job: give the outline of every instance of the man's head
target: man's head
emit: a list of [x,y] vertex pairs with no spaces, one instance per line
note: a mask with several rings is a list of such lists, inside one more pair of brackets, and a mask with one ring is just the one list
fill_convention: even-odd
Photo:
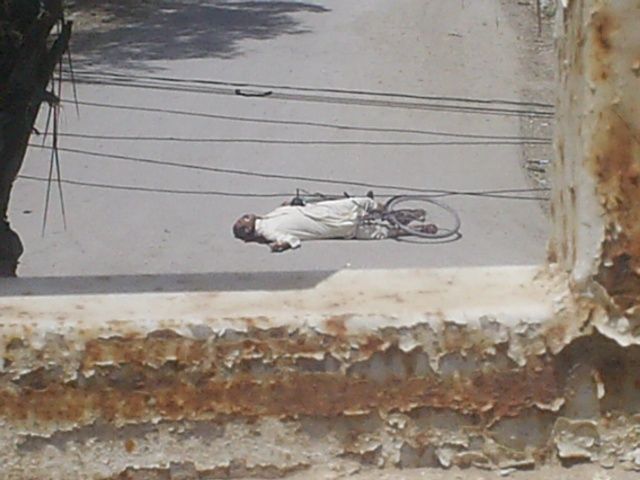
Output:
[[233,229],[233,233],[235,237],[246,242],[256,241],[256,237],[255,226],[257,217],[253,214],[245,214],[237,220],[234,224]]

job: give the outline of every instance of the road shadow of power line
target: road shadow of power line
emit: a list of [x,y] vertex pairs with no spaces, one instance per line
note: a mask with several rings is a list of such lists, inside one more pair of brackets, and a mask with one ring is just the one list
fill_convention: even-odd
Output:
[[166,293],[237,291],[260,291],[303,290],[313,288],[336,273],[336,271],[291,271],[289,272],[232,272],[180,274],[134,275],[92,276],[74,277],[30,277],[0,279],[0,297],[13,296],[94,295],[99,294]]
[[297,35],[310,32],[294,15],[308,13],[324,13],[330,10],[324,7],[299,1],[227,1],[205,0],[167,0],[162,2],[153,0],[75,0],[70,10],[76,23],[71,48],[74,53],[80,55],[76,63],[85,64],[136,67],[142,67],[141,62],[155,60],[169,60],[203,58],[232,58],[243,54],[240,42],[246,39],[267,40],[282,35]]

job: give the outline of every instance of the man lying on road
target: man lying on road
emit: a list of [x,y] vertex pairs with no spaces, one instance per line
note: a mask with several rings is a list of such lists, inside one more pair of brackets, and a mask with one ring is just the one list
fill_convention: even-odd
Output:
[[[369,197],[353,197],[344,199],[324,201],[302,205],[284,205],[263,216],[247,214],[238,219],[233,226],[234,236],[246,242],[255,242],[269,245],[272,252],[282,252],[286,250],[299,248],[303,240],[338,239],[378,240],[398,237],[407,233],[380,218],[383,207]],[[425,211],[413,211],[414,214],[405,219],[406,223],[424,218]],[[437,227],[432,224],[423,227],[426,233],[437,233]]]

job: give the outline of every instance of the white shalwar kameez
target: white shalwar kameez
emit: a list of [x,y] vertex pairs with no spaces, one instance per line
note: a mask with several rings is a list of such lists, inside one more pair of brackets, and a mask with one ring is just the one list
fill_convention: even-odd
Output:
[[288,244],[293,248],[299,248],[302,240],[335,239],[381,239],[390,237],[396,231],[388,226],[382,224],[374,225],[363,225],[363,218],[370,212],[377,208],[376,202],[368,197],[355,197],[349,198],[311,203],[304,206],[282,206],[256,220],[256,233],[270,242]]

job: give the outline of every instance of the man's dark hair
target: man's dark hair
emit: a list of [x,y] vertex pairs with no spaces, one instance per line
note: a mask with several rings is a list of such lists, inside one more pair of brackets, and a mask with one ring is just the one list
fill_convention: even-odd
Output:
[[244,240],[250,239],[255,230],[255,225],[250,221],[256,217],[247,213],[234,223],[233,228],[233,233],[235,237]]
[[243,238],[244,236],[245,230],[243,226],[237,223],[236,222],[233,226],[233,233],[236,238]]

